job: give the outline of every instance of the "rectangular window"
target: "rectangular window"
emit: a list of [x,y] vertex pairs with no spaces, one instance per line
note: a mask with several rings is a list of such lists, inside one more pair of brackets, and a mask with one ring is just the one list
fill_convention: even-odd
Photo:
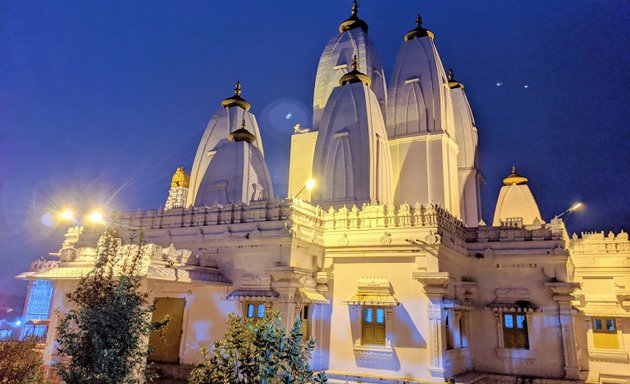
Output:
[[265,317],[267,311],[267,307],[266,303],[260,302],[246,302],[245,305],[245,316],[244,316],[246,320],[257,321]]
[[614,318],[592,318],[592,322],[594,346],[597,348],[614,349],[619,349],[619,341],[618,339],[616,323]]
[[504,313],[502,317],[503,319],[503,325],[504,347],[511,349],[529,349],[527,319],[525,314],[510,314]]
[[307,341],[310,336],[309,317],[309,305],[303,305],[300,311],[300,317],[302,325],[302,327],[303,341]]
[[383,307],[369,306],[364,306],[362,313],[362,344],[367,345],[385,345],[386,327],[385,309]]
[[454,342],[453,334],[452,317],[447,314],[445,318],[445,322],[446,338],[446,349],[449,350],[454,348],[454,345],[453,340]]

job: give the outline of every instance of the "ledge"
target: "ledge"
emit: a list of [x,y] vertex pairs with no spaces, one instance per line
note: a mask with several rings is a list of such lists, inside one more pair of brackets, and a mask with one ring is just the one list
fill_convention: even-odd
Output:
[[500,348],[496,348],[497,355],[499,358],[512,359],[517,359],[534,360],[536,357],[536,349],[516,349]]
[[354,345],[353,350],[355,357],[362,358],[388,359],[394,357],[394,350],[392,347],[371,345]]
[[628,353],[626,350],[616,349],[588,348],[589,360],[597,361],[619,363],[623,363],[627,364],[630,361]]

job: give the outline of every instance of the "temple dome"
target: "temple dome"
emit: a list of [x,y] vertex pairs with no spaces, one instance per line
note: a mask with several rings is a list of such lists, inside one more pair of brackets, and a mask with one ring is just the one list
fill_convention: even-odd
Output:
[[528,179],[516,173],[515,167],[513,167],[512,173],[503,180],[504,184],[500,191],[495,210],[493,222],[493,226],[512,225],[518,223],[525,226],[534,224],[536,222],[542,222],[540,212],[536,201],[532,193],[527,184]]
[[448,73],[448,84],[452,100],[454,119],[455,137],[458,149],[457,158],[461,217],[465,224],[470,227],[477,226],[481,218],[480,185],[482,178],[481,174],[478,168],[478,134],[473,114],[468,99],[464,90],[464,84],[455,79],[453,70],[451,68]]
[[223,139],[218,144],[212,154],[212,160],[199,185],[194,204],[196,206],[210,206],[216,203],[221,204],[238,204],[243,203],[247,204],[253,201],[264,200],[273,196],[273,189],[267,165],[260,149],[255,146],[247,140],[233,140]]
[[387,118],[387,124],[388,134],[390,139],[412,135],[445,132],[454,138],[453,113],[452,102],[445,71],[431,34],[422,34],[417,27],[412,38],[405,38],[400,47],[388,89]]
[[354,53],[356,53],[358,63],[363,73],[372,79],[370,87],[376,96],[384,117],[387,99],[387,91],[384,71],[374,45],[367,35],[367,25],[362,20],[358,19],[358,15],[353,10],[353,15],[340,26],[340,33],[331,38],[323,50],[319,60],[315,83],[313,101],[313,130],[318,130],[320,120],[327,102],[334,88],[338,87],[340,77],[352,70],[351,65]]
[[319,185],[313,192],[313,201],[324,206],[340,207],[344,205],[349,206],[377,202],[383,204],[392,203],[392,167],[389,146],[383,116],[376,96],[364,81],[356,81],[345,81],[344,84],[334,89],[323,112],[319,133],[317,138],[313,168],[313,174]]
[[[239,130],[242,126],[243,119],[245,120],[248,132],[258,139],[251,143],[258,148],[264,157],[264,150],[259,128],[254,114],[249,111],[249,104],[240,96],[241,92],[241,83],[237,82],[235,88],[235,97],[231,97],[224,100],[221,104],[224,107],[216,111],[210,120],[203,134],[198,147],[190,175],[190,185],[187,201],[188,205],[194,204],[200,183],[208,169],[210,163],[214,157],[210,155],[221,140],[228,138],[230,134]],[[239,98],[248,104],[238,102]]]

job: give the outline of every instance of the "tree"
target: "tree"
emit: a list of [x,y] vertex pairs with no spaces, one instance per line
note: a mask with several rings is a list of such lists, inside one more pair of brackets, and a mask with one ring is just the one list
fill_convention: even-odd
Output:
[[328,380],[323,372],[319,372],[316,376],[308,364],[316,343],[312,337],[304,343],[300,318],[296,319],[288,336],[281,326],[281,320],[278,312],[273,312],[257,323],[243,321],[241,317],[234,314],[229,315],[227,323],[227,330],[223,339],[214,343],[214,348],[211,352],[207,348],[202,348],[203,359],[192,370],[189,384],[289,384],[324,383]]
[[37,338],[28,338],[24,340],[6,340],[0,342],[0,384],[30,384],[43,383],[42,377],[38,370],[41,365],[41,354],[36,351],[37,342]]
[[60,377],[68,384],[92,383],[97,384],[124,384],[137,383],[147,376],[146,361],[149,353],[147,341],[151,333],[165,326],[166,322],[151,322],[151,317],[154,307],[148,304],[148,294],[142,290],[142,265],[146,262],[143,238],[129,246],[122,246],[122,241],[116,228],[107,228],[98,241],[95,266],[85,277],[81,278],[75,291],[71,292],[67,296],[73,307],[69,312],[61,317],[57,332],[58,351],[64,358],[59,370]]

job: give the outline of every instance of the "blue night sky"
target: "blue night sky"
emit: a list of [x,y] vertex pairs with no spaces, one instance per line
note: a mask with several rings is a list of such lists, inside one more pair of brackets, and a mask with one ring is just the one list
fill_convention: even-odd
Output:
[[[350,12],[351,0],[305,1],[35,1],[4,0],[0,4],[0,292],[25,288],[11,277],[26,269],[31,261],[59,249],[64,229],[42,225],[41,216],[67,205],[83,211],[95,205],[121,210],[153,209],[164,204],[173,170],[180,164],[189,169],[206,124],[224,98],[231,95],[235,80],[243,82],[243,96],[251,103],[261,128],[269,166],[277,194],[286,196],[290,135],[295,122],[310,127],[312,95],[316,68],[321,50]],[[454,68],[458,80],[464,83],[479,127],[482,172],[488,183],[482,188],[485,220],[490,223],[501,181],[514,165],[527,177],[546,221],[580,199],[587,208],[569,217],[569,231],[630,229],[630,10],[627,0],[467,1],[389,1],[361,0],[360,17],[366,21],[386,71],[390,75],[403,34],[414,27],[415,13],[421,12],[425,27],[434,31],[444,66]]]

